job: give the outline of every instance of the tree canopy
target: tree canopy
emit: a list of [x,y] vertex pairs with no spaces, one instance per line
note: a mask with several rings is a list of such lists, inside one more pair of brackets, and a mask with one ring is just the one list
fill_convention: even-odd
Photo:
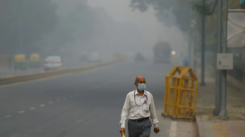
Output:
[[7,53],[14,52],[23,52],[23,47],[27,53],[29,49],[31,50],[33,43],[42,37],[42,35],[47,33],[51,31],[55,26],[57,22],[57,17],[55,12],[57,7],[49,0],[1,0],[0,3],[0,42],[1,52]]
[[[200,0],[131,0],[131,6],[133,10],[137,9],[143,12],[147,11],[150,5],[151,6],[155,9],[156,13],[157,16],[159,20],[166,24],[176,25],[178,27],[185,33],[190,34],[191,27],[191,23],[193,19],[197,22],[196,23],[195,29],[200,32],[200,27],[201,22],[200,21],[200,17],[204,11],[207,16],[206,25],[206,36],[207,46],[214,46],[216,43],[216,34],[217,36],[216,28],[217,16],[216,12],[215,5],[216,0],[206,0],[205,6],[203,8],[202,1]],[[228,7],[232,9],[236,9],[245,8],[245,3],[241,4],[240,5],[239,0],[228,0]],[[171,11],[176,19],[175,22],[167,23],[172,18],[169,18],[168,13]]]
[[[78,40],[81,41],[86,42],[90,40],[92,36],[93,32],[93,28],[94,16],[92,11],[85,1],[77,0],[14,0],[0,0],[0,41],[1,53],[12,54],[23,53],[27,54],[38,51],[43,52],[51,52],[56,51],[61,48],[69,42]],[[74,46],[73,44],[68,46]]]
[[[79,0],[69,0],[71,1],[63,0],[55,0],[54,2],[58,7],[57,12],[58,20],[56,25],[54,29],[40,40],[38,44],[39,44],[39,46],[45,45],[46,47],[45,51],[52,52],[58,51],[60,49],[65,46],[68,46],[68,42],[70,48],[73,48],[78,42],[82,42],[81,47],[85,43],[91,40],[91,39],[93,35],[93,31],[94,17],[93,12],[87,4],[87,3],[83,2]],[[69,3],[73,3],[71,5],[67,4]]]

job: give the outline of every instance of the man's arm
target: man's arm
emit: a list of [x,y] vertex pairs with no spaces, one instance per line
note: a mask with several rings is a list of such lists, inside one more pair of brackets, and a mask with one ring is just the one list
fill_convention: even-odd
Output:
[[150,97],[152,97],[151,100],[150,110],[152,122],[154,124],[154,128],[158,128],[158,124],[159,120],[158,122],[155,106],[153,96]]
[[129,101],[130,103],[129,98],[129,93],[126,97],[126,99],[122,110],[121,117],[121,121],[120,122],[121,128],[125,128],[125,123],[128,117],[129,107],[130,107],[129,104],[130,104]]

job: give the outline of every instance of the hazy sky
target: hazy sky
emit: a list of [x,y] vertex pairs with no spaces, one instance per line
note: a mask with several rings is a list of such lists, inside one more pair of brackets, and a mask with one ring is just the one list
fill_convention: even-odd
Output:
[[[139,29],[143,35],[144,39],[149,45],[149,46],[153,46],[157,41],[167,41],[171,43],[171,45],[175,45],[177,46],[179,42],[180,44],[181,42],[181,50],[186,48],[184,48],[186,44],[181,32],[180,32],[178,28],[174,27],[168,28],[170,27],[164,27],[160,21],[159,23],[155,15],[155,11],[151,8],[146,12],[143,13],[137,10],[133,11],[132,10],[129,6],[131,0],[88,0],[88,4],[92,7],[102,7],[106,10],[107,14],[113,18],[114,20],[122,22],[129,22],[134,23],[137,27],[138,25]],[[175,47],[173,46],[173,50]],[[177,39],[178,41],[175,40]]]

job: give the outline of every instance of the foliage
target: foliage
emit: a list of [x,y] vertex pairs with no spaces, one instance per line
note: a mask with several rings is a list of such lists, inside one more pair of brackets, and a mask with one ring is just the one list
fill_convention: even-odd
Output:
[[[157,13],[156,14],[159,20],[166,24],[174,24],[178,26],[179,28],[185,32],[189,30],[190,28],[190,23],[193,15],[192,13],[192,9],[187,0],[131,0],[131,5],[130,5],[134,10],[137,9],[138,9],[143,12],[147,10],[150,7],[148,6],[153,6]],[[169,15],[168,13],[172,11],[176,19],[176,21],[172,21],[171,23],[167,22],[170,20]]]
[[[57,51],[65,45],[70,42],[78,40],[84,42],[88,42],[91,38],[93,33],[93,29],[94,17],[93,12],[87,4],[88,3],[78,0],[14,0],[0,0],[0,41],[1,53],[11,53],[13,54],[21,52],[27,54],[38,51],[49,52]],[[76,44],[72,44],[68,46],[73,46]]]
[[[59,15],[58,18],[58,22],[55,28],[52,32],[50,32],[48,36],[43,38],[43,40],[46,46],[47,46],[52,50],[49,52],[56,51],[66,45],[68,44],[66,43],[72,42],[74,43],[79,40],[79,42],[82,41],[83,43],[88,41],[91,39],[93,32],[94,17],[93,12],[88,6],[87,4],[77,0],[70,0],[69,2],[73,3],[75,5],[71,7],[66,6],[67,2],[68,1],[62,0],[64,1],[60,0],[55,3],[59,6],[57,7],[63,7],[58,10]],[[61,13],[64,9],[62,8],[66,8],[71,10],[64,12],[66,13]],[[72,48],[71,46],[73,46],[76,44],[71,44],[73,45],[68,45]],[[52,39],[49,38],[52,37]]]
[[[217,10],[215,10],[213,14],[209,16],[206,17],[206,32],[207,32],[206,34],[207,38],[206,40],[207,46],[214,47],[215,47],[217,39],[216,37],[217,35],[217,24],[216,26],[217,22]],[[234,0],[228,0],[228,9],[240,9],[241,7],[240,3],[238,2],[240,1]]]
[[[131,0],[131,7],[134,9],[138,9],[143,12],[147,10],[149,6],[153,6],[157,13],[157,17],[158,17],[160,21],[165,22],[170,19],[165,16],[168,11],[172,11],[176,19],[176,23],[171,23],[177,25],[182,31],[188,34],[190,34],[190,29],[191,31],[190,25],[192,20],[195,19],[196,21],[196,27],[195,25],[196,30],[200,32],[201,24],[200,17],[205,10],[206,20],[206,46],[210,47],[214,47],[216,44],[217,38],[217,34],[216,30],[217,26],[217,16],[216,11],[217,13],[216,6],[216,0],[205,0],[205,6],[203,6],[202,0]],[[233,9],[234,8],[238,9],[241,8],[245,8],[245,3],[241,4],[240,5],[239,0],[228,0],[228,7]]]
[[1,0],[0,3],[0,42],[1,52],[11,52],[15,51],[17,52],[21,52],[20,48],[21,49],[25,48],[25,51],[31,50],[33,43],[39,39],[45,34],[51,31],[55,26],[57,19],[55,13],[56,8],[54,4],[49,0]]
[[212,15],[214,12],[215,8],[217,4],[217,0],[211,1],[207,1],[205,0],[204,6],[202,1],[195,1],[191,2],[192,8],[197,12],[200,14],[204,14],[203,13],[206,15]]

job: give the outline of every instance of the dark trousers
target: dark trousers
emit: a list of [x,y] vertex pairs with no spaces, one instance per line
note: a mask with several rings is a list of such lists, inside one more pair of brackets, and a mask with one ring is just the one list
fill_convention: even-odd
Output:
[[152,124],[150,120],[151,119],[145,119],[141,121],[129,120],[128,121],[128,129],[129,137],[150,137],[151,128]]

